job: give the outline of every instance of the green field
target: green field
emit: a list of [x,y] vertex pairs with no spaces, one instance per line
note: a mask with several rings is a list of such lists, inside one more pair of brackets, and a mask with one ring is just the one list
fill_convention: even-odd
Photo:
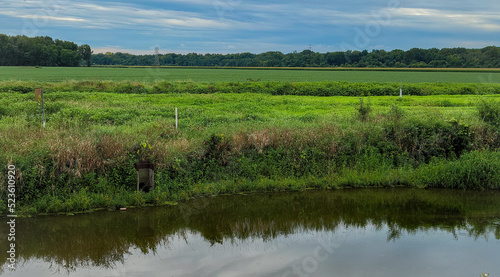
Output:
[[[263,126],[291,126],[312,125],[353,116],[360,102],[359,97],[344,97],[278,96],[248,93],[238,94],[162,94],[158,95],[76,92],[57,92],[45,94],[46,115],[49,126],[56,126],[72,121],[98,128],[115,129],[136,127],[143,123],[159,120],[164,120],[173,124],[175,107],[179,108],[180,126],[185,133],[197,132],[201,129],[211,132],[218,132],[222,129],[233,129],[257,124]],[[500,95],[473,96],[441,95],[439,96],[406,96],[402,98],[390,96],[365,97],[365,103],[371,105],[372,112],[376,114],[385,114],[395,105],[403,109],[408,115],[421,116],[442,116],[447,119],[456,118],[469,123],[477,123],[476,106],[482,99],[488,101],[500,101]],[[0,115],[3,115],[3,120],[24,119],[28,120],[36,111],[36,105],[31,94],[2,93]]]
[[429,70],[425,71],[419,70],[326,70],[316,70],[306,69],[302,70],[266,69],[214,69],[192,68],[121,68],[99,67],[83,68],[85,67],[67,68],[62,67],[56,68],[14,67],[0,67],[0,81],[60,82],[71,80],[82,81],[95,80],[110,81],[127,81],[149,83],[163,81],[222,82],[270,81],[285,82],[307,82],[330,81],[365,82],[374,82],[383,83],[387,82],[404,83],[431,83],[435,82],[446,83],[500,83],[500,72],[492,69],[488,72],[469,70],[468,71],[460,70]]

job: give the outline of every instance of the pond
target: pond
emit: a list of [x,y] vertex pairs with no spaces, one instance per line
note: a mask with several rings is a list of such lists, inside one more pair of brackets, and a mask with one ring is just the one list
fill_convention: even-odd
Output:
[[[0,255],[1,274],[8,276],[296,276],[478,276],[484,272],[496,277],[500,274],[500,191],[425,190],[421,189],[346,189],[329,191],[309,191],[292,193],[256,194],[203,198],[182,202],[175,206],[134,209],[112,212],[98,212],[73,216],[44,216],[16,219],[16,249],[17,269],[10,272],[5,249]],[[2,245],[7,245],[8,225],[3,223],[0,229],[3,240]]]

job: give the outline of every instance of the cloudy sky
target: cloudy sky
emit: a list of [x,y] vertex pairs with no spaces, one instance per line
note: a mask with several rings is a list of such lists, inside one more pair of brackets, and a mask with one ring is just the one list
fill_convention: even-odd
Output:
[[108,51],[141,54],[154,52],[155,47],[159,47],[161,53],[173,52],[178,53],[227,53],[279,51],[286,53],[308,49],[318,52],[373,49],[395,49],[460,47],[479,48],[491,45],[500,46],[500,0],[337,0],[291,0],[287,1],[265,0],[146,0],[142,1],[122,0],[0,0],[0,32],[9,35],[46,36],[91,45],[95,53]]

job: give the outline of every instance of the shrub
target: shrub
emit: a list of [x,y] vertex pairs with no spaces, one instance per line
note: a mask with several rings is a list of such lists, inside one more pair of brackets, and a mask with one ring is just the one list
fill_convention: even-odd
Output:
[[168,93],[172,92],[173,85],[171,84],[173,83],[165,82],[161,82],[156,84],[152,87],[151,93],[159,94],[157,93]]
[[413,184],[434,187],[469,189],[500,189],[500,152],[476,151],[470,153],[464,154],[459,160],[453,161],[440,160],[423,166],[414,172],[408,181]]
[[500,102],[494,101],[490,101],[488,102],[483,99],[481,99],[481,101],[477,104],[477,108],[479,113],[479,117],[486,122],[500,129]]
[[8,85],[6,86],[0,86],[0,92],[12,92],[25,93],[29,93],[34,91],[34,88],[30,87],[31,86],[19,85]]
[[365,121],[368,119],[369,115],[371,112],[371,107],[370,103],[364,105],[363,98],[360,98],[360,104],[357,110],[358,112],[358,118],[363,121]]
[[137,94],[141,94],[150,92],[144,87],[146,86],[139,84],[135,85],[129,83],[116,87],[114,92],[117,93]]
[[406,116],[406,112],[400,107],[397,105],[392,105],[390,110],[387,115],[388,117],[394,121],[398,122],[403,118]]

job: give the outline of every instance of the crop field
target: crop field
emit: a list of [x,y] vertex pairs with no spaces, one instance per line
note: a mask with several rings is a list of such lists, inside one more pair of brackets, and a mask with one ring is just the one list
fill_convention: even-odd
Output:
[[402,83],[431,83],[435,82],[446,83],[500,83],[500,71],[492,69],[488,70],[477,70],[471,69],[463,70],[413,70],[409,69],[393,70],[345,70],[325,69],[321,70],[305,69],[251,69],[247,68],[235,69],[191,68],[172,68],[134,67],[124,68],[96,67],[86,68],[82,67],[70,68],[55,68],[45,67],[41,68],[29,67],[0,67],[0,81],[60,82],[69,80],[82,81],[126,81],[148,83],[163,81],[175,82],[180,81],[203,82],[236,82],[259,81],[286,82],[308,82],[331,81],[364,82],[372,82],[383,83],[387,82]]

